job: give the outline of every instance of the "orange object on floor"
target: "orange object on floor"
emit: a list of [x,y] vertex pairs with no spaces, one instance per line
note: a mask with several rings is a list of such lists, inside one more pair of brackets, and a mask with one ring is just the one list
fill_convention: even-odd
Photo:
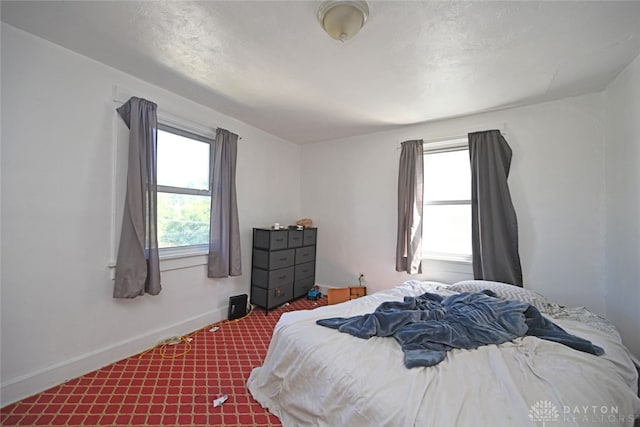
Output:
[[350,290],[350,299],[355,299],[367,295],[366,288],[365,286],[359,286],[355,287],[351,287]]
[[328,304],[331,305],[336,304],[350,300],[350,288],[333,288],[328,290],[327,296],[328,298]]
[[340,288],[332,288],[328,289],[327,298],[328,296],[328,305],[336,304],[358,298],[366,295],[366,287],[362,286],[356,286],[358,287]]

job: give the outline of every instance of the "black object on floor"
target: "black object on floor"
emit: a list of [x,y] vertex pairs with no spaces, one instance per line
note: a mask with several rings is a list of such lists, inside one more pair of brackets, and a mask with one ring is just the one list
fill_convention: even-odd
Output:
[[237,319],[246,315],[247,311],[247,306],[248,296],[246,293],[241,295],[231,296],[229,300],[228,319],[231,320]]

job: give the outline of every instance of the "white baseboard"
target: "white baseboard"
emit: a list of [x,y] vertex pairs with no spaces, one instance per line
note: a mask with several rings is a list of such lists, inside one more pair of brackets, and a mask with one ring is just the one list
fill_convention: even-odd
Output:
[[227,318],[226,309],[220,308],[153,331],[77,356],[73,358],[9,380],[0,384],[0,408],[53,387],[131,356],[142,352],[153,347],[166,338],[184,335]]

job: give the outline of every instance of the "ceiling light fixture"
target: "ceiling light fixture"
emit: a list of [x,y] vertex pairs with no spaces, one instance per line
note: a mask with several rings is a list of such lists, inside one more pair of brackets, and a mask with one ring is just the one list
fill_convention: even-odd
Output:
[[330,37],[341,42],[343,42],[353,37],[363,27],[367,20],[369,13],[369,9],[366,1],[350,0],[325,0],[320,5],[317,13],[317,17],[320,24]]

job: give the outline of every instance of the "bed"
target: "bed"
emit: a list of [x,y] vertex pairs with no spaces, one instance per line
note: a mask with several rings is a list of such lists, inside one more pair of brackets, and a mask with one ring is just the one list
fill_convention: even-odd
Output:
[[[614,327],[606,320],[582,308],[564,308],[531,291],[495,282],[467,281],[449,285],[433,282],[408,281],[400,286],[341,304],[285,313],[277,324],[263,365],[252,370],[247,386],[257,401],[280,419],[284,426],[439,426],[633,426],[635,418],[640,417],[640,400],[637,395],[638,375],[630,356]],[[497,345],[485,345],[473,350],[453,349],[438,365],[408,369],[403,362],[403,353],[396,339],[385,337],[360,338],[315,324],[320,319],[355,316],[373,312],[384,301],[402,301],[405,296],[418,296],[427,292],[447,296],[465,292],[477,292],[490,289],[497,298],[524,301],[538,308],[544,316],[568,332],[589,340],[606,351],[602,356],[596,356],[532,336],[525,336]]]

